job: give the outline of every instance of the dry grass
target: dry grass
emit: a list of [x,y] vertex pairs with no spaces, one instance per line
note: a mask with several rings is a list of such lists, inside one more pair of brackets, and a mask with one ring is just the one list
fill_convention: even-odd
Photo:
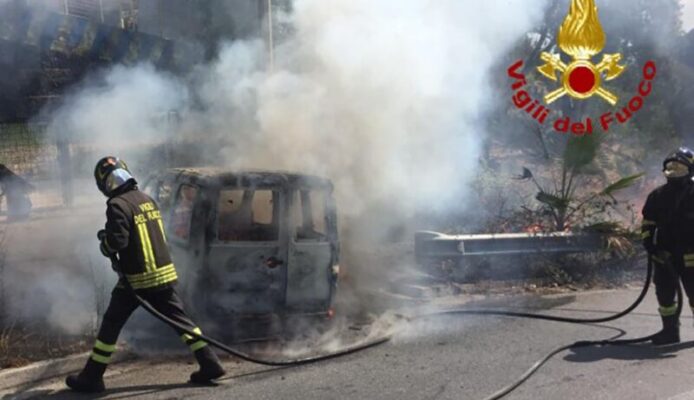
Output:
[[89,334],[77,335],[69,335],[58,333],[37,325],[21,325],[14,322],[2,328],[0,332],[0,368],[8,368],[24,366],[32,362],[53,358],[61,357],[89,350],[93,341],[93,336]]

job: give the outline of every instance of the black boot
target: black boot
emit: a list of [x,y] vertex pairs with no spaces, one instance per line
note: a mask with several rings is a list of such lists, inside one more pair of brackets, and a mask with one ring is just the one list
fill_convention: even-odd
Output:
[[677,315],[670,316],[662,317],[663,329],[655,335],[651,340],[654,345],[664,345],[678,343],[680,342],[679,327],[679,320]]
[[194,352],[195,357],[200,366],[200,369],[190,375],[190,382],[197,384],[210,384],[212,380],[222,377],[226,373],[223,368],[218,358],[208,345]]
[[100,363],[95,361],[90,358],[82,371],[77,375],[69,375],[66,379],[66,385],[74,391],[88,393],[99,393],[104,391],[105,387],[103,379],[103,375],[106,369],[107,364]]

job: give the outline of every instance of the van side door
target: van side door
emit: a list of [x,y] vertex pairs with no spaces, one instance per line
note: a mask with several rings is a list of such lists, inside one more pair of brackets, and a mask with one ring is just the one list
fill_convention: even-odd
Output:
[[337,230],[334,212],[334,204],[330,188],[301,188],[293,190],[290,199],[290,235],[288,251],[286,305],[289,312],[306,313],[320,313],[327,312],[331,305],[337,277]]

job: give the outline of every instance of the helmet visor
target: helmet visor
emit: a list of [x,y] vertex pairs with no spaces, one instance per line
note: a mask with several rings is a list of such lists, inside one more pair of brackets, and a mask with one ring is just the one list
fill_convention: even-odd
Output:
[[110,173],[107,177],[105,183],[105,188],[108,193],[111,193],[127,182],[131,179],[133,179],[132,175],[126,170],[122,168],[117,168]]
[[666,178],[680,178],[685,177],[689,175],[689,167],[681,162],[675,161],[671,161],[665,164],[665,168],[663,172]]

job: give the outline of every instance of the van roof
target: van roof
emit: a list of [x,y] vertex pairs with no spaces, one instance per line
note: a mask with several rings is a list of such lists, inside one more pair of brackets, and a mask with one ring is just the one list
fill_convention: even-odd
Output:
[[252,169],[232,170],[219,167],[192,167],[188,168],[172,168],[165,170],[165,174],[176,175],[178,180],[187,177],[199,182],[204,183],[222,185],[232,185],[236,184],[240,181],[246,184],[275,184],[293,186],[298,186],[321,187],[332,188],[332,184],[330,180],[326,178],[318,176],[285,171],[257,170]]

